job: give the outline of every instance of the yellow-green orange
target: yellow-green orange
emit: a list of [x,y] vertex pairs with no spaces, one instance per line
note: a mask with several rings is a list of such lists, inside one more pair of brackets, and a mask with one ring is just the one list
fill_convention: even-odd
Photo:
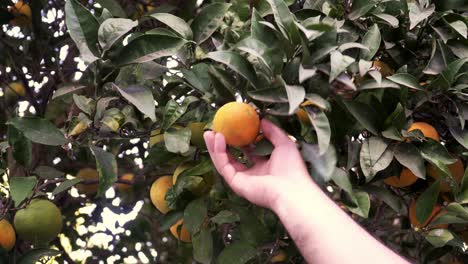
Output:
[[274,255],[271,259],[271,263],[277,263],[286,261],[287,257],[286,253],[282,250],[279,251],[279,252]]
[[192,144],[198,147],[203,148],[206,146],[205,143],[203,135],[204,133],[204,128],[206,125],[206,123],[204,122],[193,122],[188,124],[188,128],[191,130],[191,140],[190,140]]
[[164,176],[159,178],[155,181],[153,183],[150,190],[150,197],[153,204],[161,213],[165,214],[170,211],[170,209],[167,204],[167,202],[165,198],[166,194],[169,189],[173,184],[172,176]]
[[[458,160],[454,163],[447,166],[454,180],[459,184],[460,184],[464,176],[465,169],[463,163],[460,159],[456,159]],[[439,172],[433,165],[429,164],[427,167],[427,174],[431,177],[437,180],[441,177],[440,173]],[[449,192],[451,189],[448,183],[448,182],[443,180],[440,184],[442,193],[443,192]]]
[[258,114],[252,106],[248,104],[239,102],[230,102],[221,107],[216,113],[213,122],[213,130],[224,135],[227,144],[237,147],[245,146],[254,143],[255,140],[259,132],[260,126],[260,122]]
[[55,204],[48,200],[35,199],[23,209],[19,210],[16,214],[14,220],[14,226],[19,237],[36,245],[45,245],[54,239],[60,232],[62,228],[62,215],[60,210]]
[[15,82],[8,84],[8,86],[4,88],[5,96],[6,100],[11,101],[15,100],[20,96],[22,97],[26,95],[26,90],[24,86],[21,82]]
[[[175,238],[183,242],[189,243],[191,240],[190,234],[183,224],[183,220],[181,218],[180,220],[176,222],[177,223],[170,227],[170,231]],[[181,226],[182,224],[182,226],[179,233],[178,231],[180,225]]]
[[427,123],[423,122],[415,122],[408,128],[408,132],[410,132],[416,130],[420,130],[422,133],[426,138],[430,138],[436,141],[440,141],[440,138],[438,133],[436,129],[431,125]]
[[[80,170],[76,176],[79,179],[81,179],[85,181],[99,181],[99,176],[97,170],[90,168],[85,168]],[[98,189],[98,183],[86,184],[81,184],[81,183],[76,185],[77,190],[78,189],[79,194],[91,195],[96,193]]]
[[14,246],[16,242],[16,235],[15,231],[13,227],[8,220],[4,219],[3,219],[1,220],[0,221],[0,247],[1,247],[7,251],[10,251]]

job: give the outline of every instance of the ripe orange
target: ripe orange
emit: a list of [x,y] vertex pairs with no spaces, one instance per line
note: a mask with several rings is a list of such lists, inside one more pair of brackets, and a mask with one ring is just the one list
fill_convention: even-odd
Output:
[[15,231],[13,227],[8,220],[4,219],[3,219],[1,220],[0,221],[0,247],[4,248],[6,251],[10,251],[14,246],[16,242],[16,235]]
[[20,0],[13,7],[9,8],[10,13],[15,17],[15,18],[10,21],[11,25],[15,26],[19,26],[21,27],[31,25],[31,20],[32,12],[30,7],[29,4],[25,4],[24,2]]
[[[191,240],[190,234],[183,224],[183,219],[180,219],[180,220],[176,222],[177,223],[170,227],[170,231],[175,238],[183,242],[189,243]],[[178,233],[178,229],[181,224],[182,226],[180,229],[180,234]]]
[[[441,206],[437,205],[434,207],[432,212],[428,219],[423,223],[421,224],[419,220],[417,219],[416,214],[416,201],[412,200],[409,210],[409,217],[411,225],[415,228],[421,228],[425,227],[438,216],[443,214],[445,213],[441,208]],[[430,228],[448,228],[448,224],[443,224],[432,227]]]
[[404,168],[401,172],[399,177],[397,176],[393,176],[385,179],[384,182],[385,184],[398,188],[402,188],[407,187],[413,184],[417,181],[418,177],[408,169]]
[[[464,176],[464,167],[463,163],[460,159],[456,159],[458,160],[454,163],[447,166],[454,180],[459,184],[462,180]],[[427,167],[427,174],[431,177],[437,180],[441,176],[437,169],[431,164],[430,163]],[[451,189],[447,181],[441,181],[440,185],[441,187],[441,191],[444,192],[449,192]]]
[[287,257],[286,253],[282,250],[280,250],[277,254],[272,257],[270,261],[272,262],[270,263],[275,263],[282,262],[286,261]]
[[[130,189],[131,189],[132,185],[130,184],[121,183],[117,183],[116,186],[122,193],[122,191],[126,191]],[[119,178],[122,180],[129,181],[129,182],[133,182],[134,178],[134,174],[132,173],[128,173],[123,175]]]
[[[97,170],[90,168],[84,168],[80,170],[76,176],[77,178],[82,179],[86,181],[99,181],[99,176]],[[94,184],[83,184],[81,183],[76,185],[77,190],[78,189],[79,194],[91,195],[96,193],[98,189],[98,183]]]
[[62,229],[62,214],[59,208],[55,204],[48,200],[35,199],[23,209],[19,210],[16,214],[14,220],[14,226],[19,236],[25,240],[31,242],[35,245],[43,246],[55,239]]
[[227,144],[237,147],[245,146],[253,143],[258,135],[260,127],[260,122],[258,114],[253,107],[245,103],[237,102],[230,102],[220,108],[215,115],[213,122],[213,130],[224,135]]
[[394,74],[394,70],[387,64],[381,61],[375,60],[377,61],[373,61],[373,67],[381,73],[382,77],[385,77],[390,76]]
[[301,107],[303,107],[311,105],[313,105],[315,104],[311,101],[306,101],[302,103],[300,108],[297,110],[296,115],[299,120],[304,123],[309,124],[310,124],[310,120],[308,115],[306,111]]
[[173,184],[172,176],[163,176],[154,181],[151,187],[150,192],[150,197],[153,204],[161,213],[165,214],[170,211],[170,209],[167,204],[167,202],[165,198],[166,194],[169,189]]
[[415,130],[420,130],[423,134],[425,137],[433,139],[437,141],[440,141],[440,138],[438,133],[436,129],[431,125],[427,123],[423,122],[415,122],[408,128],[408,132]]

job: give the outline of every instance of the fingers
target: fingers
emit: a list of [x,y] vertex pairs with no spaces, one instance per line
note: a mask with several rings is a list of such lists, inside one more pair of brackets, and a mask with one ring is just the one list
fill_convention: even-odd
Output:
[[211,131],[207,131],[209,132],[205,132],[204,136],[209,153],[214,164],[219,173],[225,178],[228,183],[232,182],[233,178],[238,171],[245,169],[245,167],[240,163],[236,161],[227,153],[225,140],[223,135],[219,133],[215,133]]
[[261,124],[262,131],[266,138],[276,147],[287,144],[291,144],[292,142],[290,138],[289,139],[286,133],[285,133],[278,127],[266,119],[262,119]]

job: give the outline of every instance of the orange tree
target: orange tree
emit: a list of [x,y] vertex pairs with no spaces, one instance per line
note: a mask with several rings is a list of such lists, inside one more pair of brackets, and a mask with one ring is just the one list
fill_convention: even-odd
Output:
[[[272,212],[250,204],[233,193],[214,170],[201,137],[204,130],[211,129],[213,118],[218,108],[234,100],[249,103],[261,118],[269,118],[295,139],[316,183],[351,216],[386,245],[414,262],[429,263],[466,263],[465,251],[468,240],[468,174],[465,169],[468,155],[468,93],[467,3],[461,0],[316,0],[197,1],[107,0],[27,1],[5,0],[0,2],[0,141],[0,231],[0,263],[64,262],[95,263],[99,261],[162,263],[233,263],[304,262],[284,228]],[[251,140],[253,136],[249,116],[239,108],[236,116],[223,115],[236,122],[220,131]],[[273,147],[260,134],[254,142],[254,154],[268,157]],[[252,163],[239,147],[229,147],[233,156],[246,164]],[[128,216],[127,220],[110,222],[109,217]]]

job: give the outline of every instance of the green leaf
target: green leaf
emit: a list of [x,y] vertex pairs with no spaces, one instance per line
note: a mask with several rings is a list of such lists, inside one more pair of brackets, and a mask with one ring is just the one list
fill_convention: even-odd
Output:
[[52,123],[47,120],[35,117],[16,117],[7,122],[7,124],[11,125],[23,133],[29,139],[33,142],[46,145],[58,146],[68,143],[63,134],[60,130],[55,127]]
[[188,42],[185,40],[177,37],[164,35],[151,35],[146,34],[138,37],[134,39],[124,47],[118,56],[115,60],[116,63],[121,65],[135,63],[141,63],[151,61],[163,57],[172,56],[177,55],[177,52]]
[[352,194],[353,202],[358,206],[356,207],[348,207],[349,210],[354,213],[364,218],[368,218],[368,216],[370,208],[370,198],[368,194],[366,192],[358,191],[359,192],[354,192],[353,196]]
[[468,166],[465,170],[464,176],[461,183],[461,187],[460,192],[457,197],[457,201],[461,203],[468,203]]
[[163,121],[161,126],[162,130],[166,130],[170,127],[183,115],[184,115],[187,110],[188,106],[192,103],[199,100],[197,98],[192,96],[189,96],[185,98],[184,102],[180,105],[174,100],[172,100],[168,101],[165,107]]
[[456,78],[458,73],[462,68],[468,61],[468,58],[463,58],[452,62],[445,68],[439,76],[431,85],[431,87],[438,89],[442,88],[445,89],[451,88],[452,86],[455,82],[457,78]]
[[448,165],[448,164],[452,164],[456,162],[456,159],[452,157],[444,146],[435,140],[429,139],[427,141],[423,142],[423,143],[420,148],[421,153],[423,157],[427,160],[432,161],[438,161]]
[[398,84],[411,88],[419,90],[423,90],[418,81],[413,75],[406,73],[398,73],[391,76],[388,76],[387,79]]
[[64,191],[65,191],[74,186],[82,181],[83,181],[83,179],[79,179],[77,178],[75,179],[67,180],[63,182],[62,182],[53,190],[52,195],[54,196]]
[[302,143],[302,148],[301,150],[303,158],[310,163],[312,167],[319,176],[325,181],[330,180],[333,173],[334,173],[337,161],[337,155],[334,146],[332,145],[328,148],[324,155],[320,155],[319,147],[317,145],[313,145],[305,143]]
[[73,100],[75,104],[80,110],[89,115],[92,115],[95,109],[95,102],[93,99],[83,96],[75,94],[73,94]]
[[351,13],[349,13],[348,18],[351,20],[355,20],[365,15],[374,8],[374,7],[376,3],[372,0],[354,0],[352,6]]
[[70,36],[77,46],[80,51],[81,56],[85,62],[90,63],[96,60],[99,55],[98,46],[97,48],[99,23],[96,17],[77,0],[71,0],[65,2],[65,17],[66,25],[70,34]]
[[29,264],[36,263],[45,257],[53,257],[62,254],[62,252],[54,249],[40,248],[38,249],[34,249],[29,251],[23,255],[19,259],[17,263],[18,264]]
[[30,195],[32,194],[32,191],[37,182],[36,177],[30,176],[32,177],[23,177],[15,176],[17,177],[12,177],[10,180],[10,191],[12,199],[16,207],[17,206],[18,207],[21,203],[25,199]]
[[193,256],[195,261],[200,262],[198,263],[208,264],[212,263],[213,253],[213,238],[210,230],[208,229],[203,228],[200,232],[197,233],[192,236],[193,252]]
[[301,103],[304,101],[305,95],[305,90],[303,86],[297,85],[289,85],[284,82],[284,87],[288,98],[289,106],[289,110],[288,114],[291,115],[295,112],[296,112]]
[[52,100],[56,99],[69,94],[74,93],[82,89],[86,88],[87,87],[83,85],[73,84],[67,84],[63,86],[62,86],[58,89],[55,92],[52,97]]
[[149,16],[163,23],[180,35],[183,38],[187,40],[192,40],[193,38],[193,34],[192,30],[188,24],[182,19],[178,17],[168,13],[154,13]]
[[377,13],[379,14],[372,14],[375,16],[381,19],[386,22],[391,26],[394,28],[398,28],[399,24],[399,20],[393,16],[387,14],[381,13]]
[[405,127],[406,119],[405,112],[403,107],[399,102],[395,109],[390,116],[387,117],[384,124],[385,127],[389,127],[393,126],[399,130],[403,129],[404,125]]
[[98,3],[104,8],[108,10],[112,13],[112,15],[116,17],[120,17],[124,18],[127,16],[124,10],[120,5],[118,1],[114,0],[96,0],[97,4]]
[[182,211],[169,211],[168,213],[164,215],[163,219],[159,222],[159,231],[163,232],[168,230],[181,219],[183,218],[184,212]]
[[388,148],[388,143],[382,139],[378,137],[372,137],[367,140],[363,142],[362,147],[360,153],[360,162],[361,168],[366,178],[367,183],[380,171],[384,170],[389,166],[393,159],[393,151]]
[[257,89],[257,81],[258,83],[257,76],[255,70],[248,60],[243,57],[239,54],[231,51],[214,51],[216,52],[211,52],[207,54],[207,58],[209,58],[220,63],[224,64],[233,70],[238,73],[246,79]]
[[330,83],[337,78],[339,74],[340,74],[347,69],[347,67],[351,65],[355,60],[351,57],[346,55],[344,55],[340,52],[336,50],[331,52],[330,59],[330,63],[331,69],[330,73],[329,80]]
[[111,18],[104,21],[100,26],[98,32],[98,37],[99,43],[104,51],[109,50],[114,44],[114,43],[120,39],[131,30],[138,25],[138,22],[123,18]]
[[58,170],[52,167],[46,166],[38,166],[34,171],[34,173],[38,175],[40,178],[45,179],[54,179],[61,178],[63,177],[65,173]]
[[238,214],[232,212],[227,210],[222,210],[224,211],[220,211],[218,214],[211,218],[211,222],[212,222],[218,225],[235,223],[240,221],[240,218]]
[[374,196],[375,196],[380,199],[385,203],[397,213],[402,214],[404,214],[406,210],[406,206],[404,200],[403,200],[399,197],[395,195],[387,189],[382,187],[370,185],[368,185],[364,187],[365,191]]
[[413,172],[417,177],[422,179],[426,179],[426,171],[423,159],[420,152],[414,145],[407,143],[401,143],[396,146],[394,152],[395,158],[404,166]]
[[339,168],[337,168],[332,175],[332,179],[336,185],[337,185],[343,190],[350,194],[354,193],[353,192],[352,185],[348,175],[343,169]]
[[364,36],[361,43],[365,46],[369,48],[368,50],[361,50],[361,54],[360,55],[361,59],[368,60],[372,60],[376,54],[380,46],[381,40],[381,36],[378,25],[374,24]]
[[217,259],[217,263],[222,264],[245,264],[256,255],[257,251],[255,248],[246,243],[242,241],[236,241],[229,245],[224,248],[222,252],[218,255]]
[[21,165],[26,167],[30,167],[32,162],[32,142],[27,138],[19,130],[12,126],[8,126],[8,142],[12,149],[13,158]]
[[265,88],[267,89],[262,89],[258,90],[248,91],[248,94],[252,99],[264,102],[277,103],[287,103],[289,102],[286,91],[285,89],[271,88]]
[[450,231],[446,229],[434,229],[429,232],[426,236],[426,240],[430,242],[434,247],[442,247],[446,245],[448,243],[455,238],[453,234]]
[[98,191],[97,195],[100,197],[104,196],[105,192],[116,182],[117,178],[117,163],[114,155],[106,151],[101,148],[94,146],[90,146],[90,149],[96,160],[96,167],[99,174],[99,184]]
[[430,222],[428,226],[431,227],[435,227],[439,225],[448,224],[467,224],[468,222],[468,220],[465,220],[449,213],[445,213],[447,214],[442,214],[434,218],[434,220]]
[[435,206],[437,202],[437,200],[440,190],[440,181],[438,180],[435,182],[420,195],[416,202],[416,216],[417,220],[421,223],[423,223],[430,217]]
[[449,128],[450,132],[455,139],[459,143],[466,149],[468,149],[468,131],[467,129],[463,130],[458,126],[450,126]]
[[152,92],[142,85],[134,84],[136,85],[130,85],[125,87],[121,87],[113,83],[113,86],[120,94],[137,108],[141,112],[146,115],[154,122],[156,122],[155,108],[155,104]]
[[464,21],[458,20],[450,23],[449,22],[449,26],[464,38],[466,39],[467,37],[468,32],[468,28]]
[[191,26],[193,33],[193,38],[198,44],[202,43],[210,37],[217,29],[222,23],[224,17],[226,13],[230,8],[231,4],[225,3],[213,3],[203,8],[191,24]]
[[286,3],[282,0],[267,0],[271,7],[276,23],[283,35],[287,37],[292,43],[296,45],[300,44],[300,36],[299,31],[295,23],[295,19],[288,7]]
[[196,233],[201,227],[204,222],[205,218],[207,215],[207,204],[204,198],[199,198],[189,203],[185,209],[184,214],[184,224],[188,231],[192,234]]
[[166,147],[169,152],[182,154],[188,152],[190,147],[190,144],[191,132],[190,128],[180,128],[182,129],[169,128],[164,134],[164,140]]
[[447,206],[447,210],[449,213],[453,213],[463,219],[468,220],[468,212],[467,208],[458,203],[451,203]]
[[305,107],[308,114],[310,120],[316,132],[319,149],[320,150],[319,155],[324,155],[328,149],[330,145],[331,137],[331,130],[329,121],[325,113],[320,109],[316,111],[311,109],[309,107]]
[[168,151],[165,146],[165,142],[163,141],[162,141],[150,148],[148,157],[145,159],[145,163],[154,165],[158,165],[158,166],[165,163],[174,158],[177,156],[176,154]]
[[342,101],[348,110],[361,125],[368,130],[374,134],[377,135],[379,131],[378,126],[379,128],[379,118],[375,110],[370,106],[366,104],[360,102],[354,101]]
[[435,10],[435,6],[436,5],[432,4],[427,8],[422,7],[418,2],[410,2],[409,4],[408,2],[409,9],[409,13],[410,25],[409,29],[411,30],[415,27],[420,23],[431,16],[434,12]]

